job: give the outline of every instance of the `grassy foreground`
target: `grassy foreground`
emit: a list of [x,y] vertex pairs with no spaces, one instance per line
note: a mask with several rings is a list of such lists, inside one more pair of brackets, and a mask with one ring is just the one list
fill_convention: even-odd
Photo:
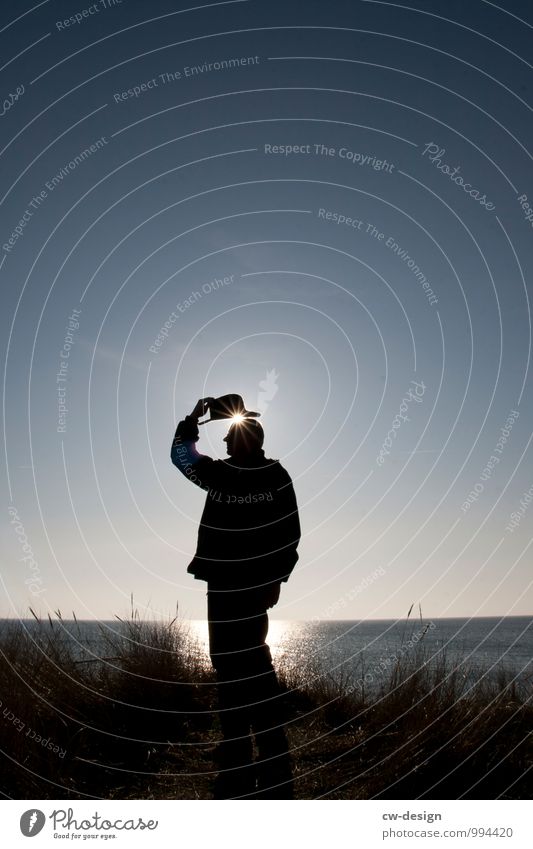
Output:
[[[0,792],[9,799],[154,798],[182,799],[211,798],[215,767],[213,752],[219,737],[213,674],[179,621],[145,622],[133,611],[130,618],[122,621],[122,637],[101,630],[106,649],[96,657],[83,648],[83,629],[78,630],[79,645],[64,637],[63,618],[37,620],[30,633],[18,622],[0,631]],[[508,669],[474,683],[463,666],[455,667],[442,653],[431,659],[422,639],[407,652],[400,651],[394,662],[370,677],[360,669],[350,675],[282,664],[278,668],[291,718],[287,726],[292,752],[297,798],[483,799],[502,798],[533,798],[533,711],[531,678],[519,682]]]

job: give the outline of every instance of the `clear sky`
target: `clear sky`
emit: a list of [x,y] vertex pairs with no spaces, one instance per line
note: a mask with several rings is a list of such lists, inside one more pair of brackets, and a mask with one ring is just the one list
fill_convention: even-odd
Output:
[[[531,614],[533,609],[531,546],[533,507],[531,336],[533,200],[531,77],[533,19],[529,2],[414,0],[408,5],[360,0],[298,3],[249,0],[214,4],[171,2],[9,2],[2,3],[1,262],[4,416],[1,616],[26,615],[29,608],[104,620],[127,611],[131,592],[142,614],[205,616],[205,584],[187,575],[205,495],[172,467],[169,454],[175,426],[201,396],[240,392],[249,408],[263,410],[266,456],[279,458],[294,479],[303,532],[299,561],[274,613],[279,619],[396,618],[420,602],[426,617]],[[223,424],[204,427],[199,450],[224,458]]]

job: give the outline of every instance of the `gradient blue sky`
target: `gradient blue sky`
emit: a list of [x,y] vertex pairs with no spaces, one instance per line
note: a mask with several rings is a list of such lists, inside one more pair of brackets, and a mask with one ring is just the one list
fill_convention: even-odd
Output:
[[[533,206],[531,140],[531,8],[526,2],[370,2],[284,3],[250,1],[196,5],[128,0],[82,15],[91,3],[2,3],[2,97],[12,101],[2,116],[2,277],[4,361],[3,617],[56,610],[87,619],[125,613],[132,592],[142,614],[179,611],[192,619],[205,616],[205,585],[185,573],[194,548],[204,495],[180,476],[168,459],[175,424],[201,396],[238,391],[252,410],[262,404],[266,454],[280,459],[294,479],[303,529],[299,563],[275,611],[278,618],[395,618],[420,601],[426,617],[529,614],[533,611],[531,583],[531,498],[523,496],[533,485],[530,303],[533,233],[522,196]],[[58,432],[57,372],[71,311],[81,310],[67,361],[65,431]],[[424,151],[430,143],[445,151],[439,158],[495,206],[490,210],[462,190]],[[419,401],[412,398],[382,465],[376,459],[413,381],[424,387]],[[223,424],[203,428],[200,451],[224,457]],[[185,67],[248,56],[248,64],[186,77]],[[156,354],[149,349],[178,303],[182,311]],[[438,300],[431,303],[415,274],[389,239],[423,272]],[[500,454],[493,452],[510,413],[519,412]],[[265,145],[301,145],[301,153],[265,153]],[[356,227],[327,220],[321,210],[356,219]],[[99,138],[100,148],[71,167],[70,161]],[[32,213],[12,245],[7,241],[27,209]],[[271,399],[266,403],[260,384],[273,369]],[[468,510],[461,507],[476,484],[483,489]],[[22,532],[35,562],[23,561]],[[63,170],[63,178],[51,192],[45,184]],[[83,18],[67,27],[57,25],[78,12]],[[523,509],[519,522],[509,531],[510,516]],[[499,460],[480,482],[491,455]],[[314,145],[325,145],[333,154],[316,154]],[[41,204],[31,207],[31,199],[45,189]],[[372,167],[369,157],[393,166]],[[138,96],[121,95],[145,84]]]

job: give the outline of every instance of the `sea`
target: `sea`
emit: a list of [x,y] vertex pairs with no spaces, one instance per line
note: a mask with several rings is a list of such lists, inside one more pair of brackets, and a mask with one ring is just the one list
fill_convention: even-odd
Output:
[[[533,616],[451,618],[387,620],[362,620],[294,621],[271,619],[267,639],[275,665],[319,671],[339,679],[366,680],[369,684],[377,682],[400,662],[412,658],[424,663],[437,662],[445,657],[449,667],[456,668],[468,678],[497,678],[504,670],[507,676],[529,685],[533,682]],[[81,659],[92,661],[109,655],[109,645],[102,634],[115,638],[125,634],[122,621],[52,620],[56,637],[70,642]],[[178,623],[185,640],[194,652],[199,664],[209,664],[207,622],[203,620],[183,620]],[[40,626],[35,620],[20,620],[31,635],[51,627],[46,619]],[[5,627],[16,620],[0,620],[0,636]]]

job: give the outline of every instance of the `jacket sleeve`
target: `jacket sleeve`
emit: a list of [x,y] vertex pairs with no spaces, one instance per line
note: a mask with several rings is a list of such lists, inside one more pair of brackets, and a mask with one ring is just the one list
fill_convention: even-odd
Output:
[[292,481],[287,486],[285,495],[287,531],[287,537],[288,541],[284,554],[284,558],[286,565],[286,570],[282,580],[287,581],[291,573],[299,558],[297,550],[301,536],[301,530],[297,503]]
[[200,454],[195,447],[199,437],[198,423],[188,415],[177,426],[171,448],[170,456],[172,462],[181,473],[192,482],[204,489],[209,489],[212,483],[214,460],[209,456]]
[[278,518],[272,529],[272,537],[275,541],[276,549],[273,553],[272,562],[271,580],[287,582],[299,558],[297,550],[301,534],[297,502],[291,478],[284,469],[282,484],[278,490],[279,507]]

